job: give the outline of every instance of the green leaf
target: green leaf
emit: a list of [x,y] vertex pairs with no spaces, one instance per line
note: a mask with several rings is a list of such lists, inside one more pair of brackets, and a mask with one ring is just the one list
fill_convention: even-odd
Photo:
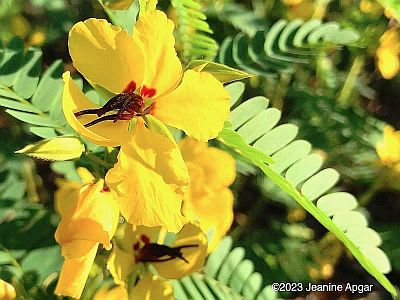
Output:
[[34,48],[29,48],[23,59],[23,65],[20,69],[17,76],[13,86],[14,91],[20,96],[26,99],[30,98],[33,94],[36,88],[39,81],[39,77],[41,69],[42,57],[42,53],[40,49]]
[[[392,295],[396,294],[394,287],[382,272],[387,272],[390,268],[389,260],[383,252],[375,246],[381,242],[374,230],[369,230],[367,221],[363,214],[353,209],[358,205],[352,195],[345,193],[336,193],[325,195],[337,182],[339,175],[335,170],[329,168],[320,171],[323,160],[321,156],[316,154],[309,154],[311,148],[308,142],[300,140],[292,142],[296,137],[298,130],[297,126],[290,124],[285,124],[272,128],[265,128],[266,133],[259,132],[252,136],[257,128],[252,124],[265,109],[262,106],[258,107],[248,104],[249,100],[236,107],[234,111],[240,112],[247,105],[252,116],[250,119],[237,113],[234,120],[238,120],[236,126],[246,136],[242,137],[227,124],[220,135],[220,141],[235,150],[263,171],[268,180],[294,199],[340,240],[347,247],[362,266],[366,270],[380,282]],[[256,148],[265,155],[272,154],[273,163],[267,164],[258,160],[251,151]],[[336,200],[340,198],[338,205],[342,204],[340,209],[336,210],[334,205],[329,205],[329,201]],[[244,137],[248,141],[255,141],[252,147],[246,143]],[[378,256],[376,263],[374,256],[364,256],[365,253]],[[360,232],[370,238],[362,238],[358,236]],[[301,191],[295,189],[302,181]],[[261,299],[268,290],[264,290],[260,295]],[[316,205],[310,200],[315,200],[320,197]],[[374,249],[369,252],[362,249]],[[235,144],[236,140],[241,141]]]
[[56,272],[60,271],[63,260],[61,256],[60,247],[58,246],[53,246],[49,247],[31,250],[27,256],[22,260],[21,267],[25,272],[30,271],[34,271],[38,274],[39,278],[39,282],[43,283],[50,275]]
[[23,40],[19,39],[20,38],[16,38],[11,40],[4,52],[0,64],[0,83],[8,87],[12,86],[17,78],[20,67],[23,61],[23,50],[24,44]]
[[231,101],[230,105],[233,106],[240,100],[240,98],[244,91],[245,87],[245,85],[241,82],[235,82],[230,84],[225,87],[226,91],[229,93]]
[[321,155],[314,153],[304,157],[291,166],[287,171],[285,175],[286,179],[295,187],[299,184],[307,179],[317,172],[321,168],[323,163],[323,159]]
[[272,158],[268,155],[267,155],[260,151],[248,145],[239,134],[234,131],[231,126],[229,122],[226,122],[224,127],[222,131],[220,132],[218,137],[222,142],[228,146],[240,151],[245,157],[252,161],[261,161],[269,164],[274,162]]
[[[254,265],[249,259],[244,259],[245,255],[244,249],[240,247],[232,249],[232,238],[228,236],[223,239],[215,250],[211,253],[206,262],[205,267],[205,273],[195,273],[178,280],[173,280],[174,294],[174,299],[189,299],[230,300],[255,299],[259,293],[262,286],[263,279],[259,273],[253,273]],[[277,298],[270,298],[274,300]]]
[[24,154],[29,156],[46,160],[57,161],[61,161],[79,158],[84,151],[84,146],[78,138],[65,136],[61,136],[59,137],[55,137],[50,139],[46,139],[36,143],[27,146],[20,150],[16,151],[16,153]]
[[42,138],[52,138],[57,136],[57,134],[53,128],[45,127],[33,127],[32,125],[29,129],[32,133]]
[[58,125],[48,118],[46,117],[24,112],[15,111],[8,109],[7,108],[6,112],[16,118],[24,122],[35,125],[51,127],[58,127]]
[[64,70],[63,64],[61,60],[56,60],[44,73],[31,100],[32,104],[39,108],[42,112],[48,112],[55,101],[54,100],[61,96],[62,90],[63,85],[61,77]]
[[261,111],[268,107],[269,100],[262,96],[258,96],[248,100],[241,105],[234,109],[231,113],[230,117],[230,121],[234,130],[238,128],[242,125],[247,121],[252,118],[256,115]]
[[209,61],[203,60],[193,60],[187,67],[187,69],[192,69],[199,72],[208,72],[221,82],[224,83],[230,83],[236,81],[245,79],[254,76],[247,73],[230,67],[225,65]]
[[334,193],[328,194],[318,199],[317,206],[325,212],[329,216],[330,216],[352,210],[356,208],[358,204],[354,196],[348,193],[344,192],[338,192]]
[[399,23],[400,20],[400,2],[396,0],[378,0],[379,3],[392,14],[393,14]]
[[171,0],[172,5],[176,11],[178,22],[177,30],[178,32],[178,39],[183,46],[183,59],[187,62],[197,58],[213,58],[216,54],[218,50],[218,46],[215,40],[206,34],[212,34],[212,31],[206,21],[206,16],[202,13],[200,4],[194,0]]
[[301,189],[301,193],[310,200],[313,201],[333,187],[339,179],[339,175],[337,171],[333,169],[329,168],[318,173],[312,177],[304,183]]
[[14,100],[9,100],[5,98],[0,98],[0,106],[1,106],[15,110],[18,110],[26,112],[36,113],[40,113],[41,111],[36,108],[36,107],[32,105],[28,102],[24,103]]
[[171,133],[164,123],[158,120],[150,114],[149,114],[145,116],[146,123],[151,130],[160,134],[168,138],[174,143],[175,143],[175,141]]

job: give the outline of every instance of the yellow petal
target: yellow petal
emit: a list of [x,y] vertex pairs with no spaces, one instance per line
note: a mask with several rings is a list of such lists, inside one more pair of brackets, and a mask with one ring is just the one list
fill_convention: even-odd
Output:
[[143,300],[151,300],[155,299],[160,300],[173,300],[173,290],[172,286],[169,282],[158,277],[154,275],[149,274],[141,278],[138,284],[130,291],[129,295],[129,299],[132,300],[140,299]]
[[90,101],[82,92],[71,78],[69,72],[65,72],[63,75],[64,84],[63,99],[63,110],[67,121],[72,128],[85,138],[91,142],[99,145],[112,147],[120,145],[127,142],[129,139],[130,134],[128,130],[129,121],[123,120],[119,120],[115,123],[112,121],[105,121],[89,127],[87,128],[83,125],[97,118],[97,115],[85,115],[78,117],[80,118],[75,117],[74,112],[80,111],[86,109],[91,109],[98,108],[98,106]]
[[206,255],[207,255],[207,240],[204,234],[198,226],[192,223],[187,223],[177,235],[172,247],[177,247],[186,245],[196,245],[196,247],[190,247],[181,249],[183,256],[189,263],[177,258],[163,262],[153,263],[160,276],[171,279],[183,277],[199,270],[203,267]]
[[0,279],[0,299],[3,300],[11,300],[16,299],[16,293],[14,287],[10,284]]
[[143,83],[147,88],[156,88],[156,97],[171,89],[176,87],[182,76],[182,67],[177,55],[174,47],[175,41],[173,34],[174,26],[173,22],[167,18],[163,12],[157,10],[145,14],[139,18],[135,25],[134,31],[134,35],[138,36],[142,43],[145,56],[146,67]]
[[378,61],[378,67],[382,75],[385,79],[390,79],[397,75],[400,69],[400,64],[398,54],[389,49],[388,49],[382,48],[384,49],[380,49],[377,51]]
[[99,289],[96,293],[93,298],[93,300],[128,300],[128,295],[126,289],[122,286],[117,286],[110,289],[107,285],[105,285]]
[[210,139],[215,138],[222,129],[225,121],[228,117],[230,108],[230,99],[229,95],[224,89],[222,84],[211,75],[205,72],[198,72],[191,70],[187,70],[184,74],[181,84],[173,91],[157,100],[153,105],[152,113],[154,116],[168,125],[181,129],[189,136],[201,141],[206,141]]
[[141,85],[144,73],[144,55],[142,50],[140,41],[135,36],[131,36],[119,27],[112,25],[105,20],[95,19],[92,18],[85,21],[75,24],[70,31],[69,36],[69,51],[75,68],[87,78],[93,82],[105,88],[111,92],[117,94],[123,91],[132,80],[139,86]]
[[88,171],[89,170],[83,167],[78,167],[76,170],[80,178],[83,183],[83,184],[87,184],[92,183],[95,181],[95,177]]
[[120,248],[116,245],[113,246],[112,251],[107,263],[107,268],[110,272],[116,284],[123,285],[128,282],[128,277],[134,269],[135,263],[135,258],[133,250],[133,243],[131,249],[126,251]]
[[396,131],[392,126],[388,125],[384,127],[383,140],[377,143],[376,150],[379,157],[383,163],[391,165],[391,164],[396,163],[400,161],[400,131]]
[[63,215],[60,223],[55,234],[56,241],[62,245],[77,240],[87,240],[101,243],[107,248],[111,248],[110,240],[114,234],[118,223],[119,211],[117,195],[112,191],[103,189],[104,181],[100,180],[99,182],[81,189],[78,198],[75,209],[67,214]]
[[109,187],[118,192],[121,213],[132,225],[143,225],[151,227],[158,226],[164,226],[170,231],[178,231],[183,224],[183,218],[181,214],[181,199],[189,184],[189,178],[187,170],[177,145],[168,138],[145,128],[144,124],[138,121],[131,142],[122,146],[118,157],[118,161],[112,169],[106,174],[106,181]]
[[55,180],[58,187],[55,193],[54,198],[56,211],[62,216],[68,214],[72,214],[76,206],[79,196],[79,192],[82,187],[82,185],[76,182],[73,182],[62,179]]
[[203,232],[211,235],[208,246],[208,252],[212,252],[230,228],[232,224],[234,216],[233,211],[233,193],[228,189],[226,188],[204,197],[196,197],[196,195],[192,194],[184,199],[183,212],[189,219],[198,221]]
[[77,254],[73,255],[69,258],[67,257],[64,262],[56,288],[55,293],[59,295],[69,296],[73,298],[79,299],[82,293],[83,289],[88,277],[89,273],[94,261],[98,246],[98,243],[90,241],[80,241],[79,244],[75,242],[72,248],[67,252],[74,253],[72,249],[76,249]]
[[[214,190],[218,190],[232,184],[236,176],[236,163],[232,156],[231,156],[226,152],[213,147],[207,147],[207,143],[202,143],[190,138],[186,138],[179,143],[181,151],[183,157],[190,170],[190,166],[195,165],[199,166],[203,171],[206,176],[205,176],[207,188]],[[196,180],[191,175],[192,182]]]

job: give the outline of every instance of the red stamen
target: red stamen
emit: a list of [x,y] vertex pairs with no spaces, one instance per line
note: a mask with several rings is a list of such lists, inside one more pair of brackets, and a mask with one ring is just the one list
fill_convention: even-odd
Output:
[[133,246],[133,248],[136,252],[139,248],[139,242],[135,243]]
[[156,93],[156,89],[154,88],[149,88],[144,85],[143,86],[141,89],[141,96],[143,97],[150,98],[154,97]]
[[110,192],[110,188],[107,186],[103,187],[103,189],[99,192]]
[[150,244],[150,240],[149,237],[148,237],[145,235],[141,235],[141,240],[146,244]]
[[136,90],[136,84],[133,80],[129,82],[129,83],[124,90],[124,93],[128,93],[133,92]]

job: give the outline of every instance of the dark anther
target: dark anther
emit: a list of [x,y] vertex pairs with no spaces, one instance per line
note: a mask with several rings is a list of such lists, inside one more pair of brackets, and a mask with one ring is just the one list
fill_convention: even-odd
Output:
[[[115,123],[119,120],[129,120],[136,116],[143,115],[143,110],[144,102],[141,96],[136,94],[133,92],[123,92],[113,97],[104,104],[101,108],[95,109],[88,109],[79,111],[74,113],[75,117],[79,117],[83,115],[94,114],[98,116],[98,118],[84,125],[85,127],[89,127],[94,125],[100,122],[111,120]],[[116,111],[116,113],[107,115],[105,114],[112,111]]]
[[187,248],[198,247],[198,245],[185,245],[177,247],[171,247],[154,243],[150,243],[144,245],[140,250],[140,251],[136,257],[136,260],[142,262],[161,262],[168,261],[173,259],[178,258],[188,263],[189,263],[183,256],[181,249]]

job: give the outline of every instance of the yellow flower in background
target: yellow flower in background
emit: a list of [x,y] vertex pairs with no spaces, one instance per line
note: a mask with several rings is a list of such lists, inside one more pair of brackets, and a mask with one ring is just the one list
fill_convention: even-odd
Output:
[[118,156],[118,161],[113,168],[109,170],[106,176],[107,185],[112,189],[118,192],[120,211],[127,221],[133,225],[158,226],[164,226],[170,231],[176,232],[181,229],[185,221],[181,213],[182,198],[189,185],[189,177],[188,172],[179,150],[175,143],[170,139],[153,131],[147,129],[139,119],[130,143],[122,146]]
[[390,79],[396,76],[400,69],[400,38],[398,30],[395,28],[391,28],[382,35],[380,39],[380,44],[377,50],[376,54],[378,62],[377,61],[378,67],[382,75],[386,79]]
[[383,11],[383,7],[376,1],[374,0],[361,0],[359,4],[360,9],[362,13],[375,15],[377,16],[382,15]]
[[101,108],[89,100],[79,89],[66,71],[64,75],[63,110],[68,123],[79,133],[93,143],[105,146],[118,146],[130,142],[129,122],[134,118],[140,118],[149,114],[168,125],[181,129],[189,136],[205,141],[217,136],[229,114],[229,96],[219,81],[208,73],[189,70],[183,72],[182,67],[174,48],[175,41],[173,35],[174,25],[161,10],[143,14],[134,25],[133,35],[130,35],[119,27],[109,24],[106,20],[91,19],[75,24],[69,34],[69,51],[75,67],[88,81],[98,85],[115,95]]
[[36,29],[29,35],[28,45],[32,46],[36,46],[38,47],[42,45],[46,40],[46,34],[44,30],[42,29]]
[[10,30],[13,35],[21,38],[24,39],[28,36],[31,29],[31,26],[29,22],[26,18],[21,15],[15,15],[10,21]]
[[3,300],[12,300],[16,299],[16,293],[14,287],[9,283],[0,279],[0,299]]
[[192,223],[187,223],[175,236],[175,241],[170,245],[164,245],[162,236],[160,233],[160,227],[151,227],[139,226],[135,228],[128,224],[125,229],[125,234],[122,240],[114,246],[108,262],[108,268],[113,277],[116,284],[124,284],[128,282],[131,275],[142,264],[151,263],[161,277],[169,279],[180,278],[199,270],[203,267],[207,251],[207,240],[204,234],[198,226]]
[[294,19],[299,18],[303,20],[307,20],[311,18],[313,16],[315,7],[314,6],[314,1],[312,0],[283,0],[283,3],[288,7],[287,12],[286,14],[288,19]]
[[384,127],[383,137],[383,141],[378,142],[376,146],[376,150],[379,157],[383,164],[387,165],[391,167],[396,171],[400,172],[400,131],[396,131],[392,126],[388,125]]
[[283,4],[287,5],[288,6],[298,5],[299,4],[303,2],[305,0],[282,0]]
[[[119,211],[117,197],[116,193],[104,186],[104,181],[100,180],[96,183],[83,186],[78,192],[71,193],[69,197],[60,198],[67,193],[68,188],[60,191],[57,195],[56,206],[62,217],[55,234],[56,241],[61,245],[62,253],[65,259],[60,275],[55,292],[55,294],[69,296],[75,298],[80,298],[82,292],[95,258],[99,244],[102,244],[106,249],[110,249],[111,245],[110,241],[114,234],[118,223]],[[69,186],[70,191],[74,191],[73,186]]]
[[228,187],[232,184],[235,178],[236,174],[235,160],[226,152],[212,147],[208,147],[207,143],[199,142],[190,138],[186,138],[179,143],[181,152],[189,171],[191,182],[190,192],[186,193],[183,204],[183,212],[185,216],[191,220],[197,220],[202,230],[206,233],[211,235],[208,252],[211,252],[230,228],[233,221],[233,195]]

